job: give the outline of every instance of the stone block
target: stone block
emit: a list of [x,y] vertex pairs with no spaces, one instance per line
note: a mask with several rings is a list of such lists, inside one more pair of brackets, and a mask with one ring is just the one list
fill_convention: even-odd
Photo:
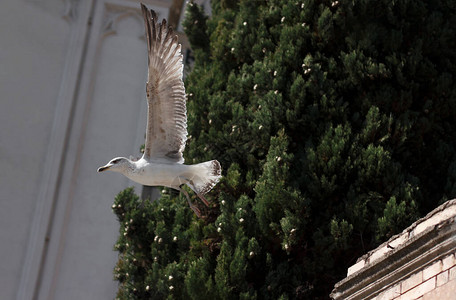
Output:
[[439,260],[426,267],[423,271],[423,281],[424,281],[436,275],[441,272],[442,272],[442,267],[443,265],[441,260]]
[[422,271],[420,271],[412,275],[406,279],[401,283],[401,292],[402,294],[413,288],[417,286],[423,282]]
[[393,286],[381,293],[376,297],[375,296],[375,300],[388,300],[393,299],[396,297],[400,296],[401,292],[401,286],[402,285],[398,284],[394,286]]
[[442,270],[447,270],[456,265],[456,259],[454,254],[452,254],[442,259]]
[[437,286],[440,286],[448,282],[448,278],[449,274],[448,270],[445,271],[437,275]]
[[389,241],[388,245],[394,248],[397,248],[403,244],[408,241],[409,237],[408,236],[408,232],[405,232],[399,235],[394,239]]
[[427,293],[423,296],[423,300],[454,300],[456,297],[455,298],[456,292],[456,280],[447,283]]
[[433,290],[436,286],[436,278],[434,277],[430,279],[417,286],[412,289],[401,295],[400,300],[405,300],[416,299]]
[[369,258],[369,263],[372,263],[384,257],[386,253],[387,253],[393,249],[388,248],[385,243],[385,245],[384,246],[375,250]]
[[438,212],[421,222],[417,224],[417,225],[414,229],[412,234],[415,236],[421,233],[431,226],[434,226],[443,221],[455,216],[456,214],[456,206],[452,206],[448,207],[444,210]]
[[360,261],[348,268],[347,275],[347,277],[353,274],[361,269],[365,266],[365,262],[364,260],[360,260]]
[[453,266],[450,270],[449,268],[449,279],[448,279],[449,281],[454,280],[456,280],[456,265],[454,268]]

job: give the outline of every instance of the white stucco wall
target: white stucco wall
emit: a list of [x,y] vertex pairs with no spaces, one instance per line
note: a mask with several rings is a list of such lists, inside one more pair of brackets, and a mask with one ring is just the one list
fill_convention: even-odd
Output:
[[0,4],[0,98],[1,103],[0,116],[0,235],[0,299],[14,299],[17,289],[28,241],[30,227],[35,208],[37,194],[40,189],[41,176],[50,136],[65,56],[68,41],[69,25],[57,12],[60,8],[63,12],[63,2],[53,1],[55,5],[50,9],[30,2],[10,0],[3,0]]
[[[146,122],[144,90],[147,60],[143,24],[138,1],[125,0],[1,0],[0,8],[0,147],[0,299],[113,299],[118,285],[112,278],[112,271],[117,259],[117,253],[112,250],[118,235],[118,223],[110,208],[118,191],[134,184],[120,174],[112,173],[96,174],[96,169],[115,156],[139,155],[139,147],[143,143]],[[147,5],[157,11],[160,17],[167,17],[172,0],[143,0]],[[136,185],[136,191],[140,193],[140,186]]]

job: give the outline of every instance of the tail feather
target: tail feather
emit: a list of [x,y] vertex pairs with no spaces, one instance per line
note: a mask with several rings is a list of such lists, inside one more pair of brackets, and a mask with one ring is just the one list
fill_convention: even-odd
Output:
[[220,163],[216,160],[206,162],[193,165],[194,169],[192,181],[193,181],[193,187],[189,185],[190,188],[195,188],[197,192],[204,195],[212,189],[219,181],[221,177],[221,167]]

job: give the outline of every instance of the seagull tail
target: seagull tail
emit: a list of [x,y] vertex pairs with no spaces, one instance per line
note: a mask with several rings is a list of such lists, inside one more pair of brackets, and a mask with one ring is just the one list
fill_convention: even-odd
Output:
[[193,186],[189,185],[194,191],[204,195],[212,189],[219,181],[221,177],[221,167],[220,163],[216,160],[211,160],[213,161],[209,161],[202,163],[192,165],[193,172],[192,180]]

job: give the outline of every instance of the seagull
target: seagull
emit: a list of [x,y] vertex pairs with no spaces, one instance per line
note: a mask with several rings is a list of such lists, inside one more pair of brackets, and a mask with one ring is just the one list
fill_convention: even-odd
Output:
[[165,18],[158,24],[156,13],[141,3],[141,8],[145,23],[145,29],[148,54],[148,77],[146,87],[146,94],[148,105],[147,123],[144,154],[137,162],[124,157],[117,157],[111,160],[104,166],[98,168],[97,172],[110,171],[119,172],[133,181],[148,186],[164,186],[178,190],[185,195],[190,207],[198,217],[201,217],[201,212],[190,200],[188,193],[181,187],[185,184],[194,191],[198,197],[208,207],[209,203],[204,196],[208,192],[217,184],[221,177],[221,164],[216,160],[190,165],[185,165],[183,156],[187,135],[186,97],[183,79],[183,57],[181,53],[181,46],[178,42],[178,38],[167,24]]

